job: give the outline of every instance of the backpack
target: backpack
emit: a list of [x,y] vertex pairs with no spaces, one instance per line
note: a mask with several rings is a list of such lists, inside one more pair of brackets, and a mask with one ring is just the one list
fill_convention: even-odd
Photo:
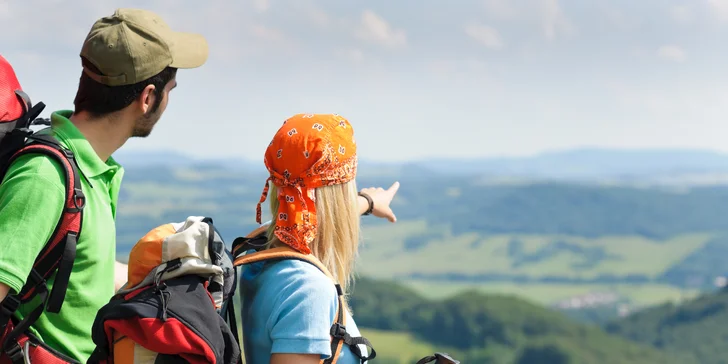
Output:
[[230,298],[234,295],[237,279],[237,274],[229,251],[210,218],[190,216],[184,222],[164,224],[150,231],[135,244],[129,255],[128,281],[96,315],[91,334],[96,347],[87,363],[116,364],[188,363],[235,364],[242,363],[234,305]]
[[[262,250],[267,240],[267,226],[263,225],[246,236],[235,239],[233,243],[232,253],[235,258],[233,265],[236,267],[263,261],[271,262],[289,259],[296,259],[313,265],[323,272],[331,281],[338,294],[338,307],[330,331],[332,356],[320,362],[324,364],[333,364],[337,363],[343,344],[348,345],[353,355],[363,363],[376,357],[376,352],[369,340],[363,337],[352,337],[346,330],[346,316],[344,312],[345,308],[343,304],[343,291],[340,285],[334,281],[333,277],[324,265],[314,256],[310,254],[303,254],[287,246]],[[367,345],[369,355],[364,355],[359,345]]]
[[[55,159],[65,172],[66,182],[66,206],[51,236],[38,255],[23,287],[17,294],[9,294],[0,303],[0,364],[41,363],[79,363],[47,345],[29,331],[30,326],[45,312],[58,313],[62,307],[76,252],[76,243],[81,231],[82,212],[85,202],[79,177],[78,166],[72,152],[62,147],[53,136],[34,133],[29,127],[36,125],[51,125],[48,119],[36,119],[46,106],[41,102],[33,106],[30,98],[21,88],[13,69],[7,60],[0,55],[0,183],[4,178],[6,173],[11,164],[19,157],[30,153],[39,154]],[[21,321],[14,315],[20,304],[25,304],[35,299],[40,296],[40,303],[30,314]],[[54,288],[49,292],[46,280],[55,273]]]

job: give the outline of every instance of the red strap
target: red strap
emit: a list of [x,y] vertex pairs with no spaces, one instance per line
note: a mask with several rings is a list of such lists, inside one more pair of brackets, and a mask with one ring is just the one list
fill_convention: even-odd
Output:
[[[71,152],[63,152],[60,148],[40,143],[33,143],[22,148],[12,156],[9,163],[21,156],[30,153],[40,153],[53,158],[60,163],[65,175],[66,201],[62,215],[51,237],[41,251],[36,259],[33,267],[45,280],[58,268],[64,249],[57,248],[59,244],[65,243],[69,233],[78,237],[81,227],[82,208],[85,204],[85,198],[81,190],[79,172]],[[20,293],[21,301],[25,302],[31,299],[35,293],[35,284],[27,284]]]

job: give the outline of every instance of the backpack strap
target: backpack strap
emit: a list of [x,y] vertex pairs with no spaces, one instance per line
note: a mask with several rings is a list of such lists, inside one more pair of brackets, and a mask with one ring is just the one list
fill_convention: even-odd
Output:
[[234,240],[232,244],[232,250],[231,252],[233,257],[239,257],[248,250],[253,249],[258,251],[262,250],[267,241],[266,233],[269,225],[262,225],[254,230],[244,237],[239,237]]
[[[3,348],[9,355],[19,349],[16,339],[24,332],[40,317],[44,310],[53,313],[58,313],[62,307],[76,254],[76,244],[81,231],[82,219],[82,210],[85,205],[85,197],[82,191],[78,166],[73,153],[69,150],[62,147],[51,137],[35,135],[30,138],[37,140],[26,145],[12,156],[6,165],[9,167],[18,157],[31,153],[42,154],[54,159],[61,165],[64,172],[66,189],[64,210],[50,238],[38,254],[25,284],[17,295],[8,295],[0,304],[0,325],[6,325],[21,303],[26,303],[32,300],[36,295],[41,297],[41,303],[10,332],[6,335]],[[52,291],[48,292],[46,280],[57,271]],[[4,176],[5,170],[0,175]]]
[[[354,355],[358,357],[362,363],[376,357],[376,352],[370,342],[365,337],[352,337],[346,331],[346,315],[344,314],[345,308],[343,304],[343,291],[340,285],[336,283],[333,277],[326,267],[314,256],[310,254],[302,254],[287,246],[282,246],[243,255],[235,259],[234,266],[244,265],[264,261],[277,261],[290,259],[294,259],[310,263],[315,266],[325,274],[335,285],[338,297],[338,305],[334,321],[330,331],[331,339],[331,357],[321,361],[322,364],[333,364],[337,362],[340,355],[343,344],[347,344]],[[368,356],[364,356],[358,346],[359,344],[363,344],[367,346],[372,353]],[[261,227],[247,236],[259,236],[260,232],[256,233]]]

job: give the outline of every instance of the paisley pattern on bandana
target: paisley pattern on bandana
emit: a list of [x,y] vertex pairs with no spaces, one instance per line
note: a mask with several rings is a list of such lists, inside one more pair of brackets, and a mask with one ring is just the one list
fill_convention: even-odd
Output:
[[317,224],[314,188],[348,182],[356,176],[357,162],[356,146],[353,134],[353,129],[348,120],[336,114],[298,114],[286,120],[273,138],[266,151],[264,162],[270,174],[256,209],[256,222],[261,224],[261,204],[266,200],[270,181],[277,187],[279,204],[278,213],[275,217],[275,234],[280,241],[305,254],[311,254],[309,246],[315,238]]

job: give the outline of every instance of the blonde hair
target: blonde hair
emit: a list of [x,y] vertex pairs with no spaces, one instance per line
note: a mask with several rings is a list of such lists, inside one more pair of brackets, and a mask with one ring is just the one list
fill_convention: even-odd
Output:
[[[358,254],[360,227],[357,187],[354,179],[346,183],[315,188],[317,225],[317,234],[310,246],[312,253],[327,269],[345,293],[345,298],[352,281],[356,258]],[[270,199],[270,209],[273,217],[277,215],[279,204],[276,187],[271,183],[269,195]],[[275,219],[273,219],[268,230],[268,241],[266,249],[284,244],[274,235]]]

